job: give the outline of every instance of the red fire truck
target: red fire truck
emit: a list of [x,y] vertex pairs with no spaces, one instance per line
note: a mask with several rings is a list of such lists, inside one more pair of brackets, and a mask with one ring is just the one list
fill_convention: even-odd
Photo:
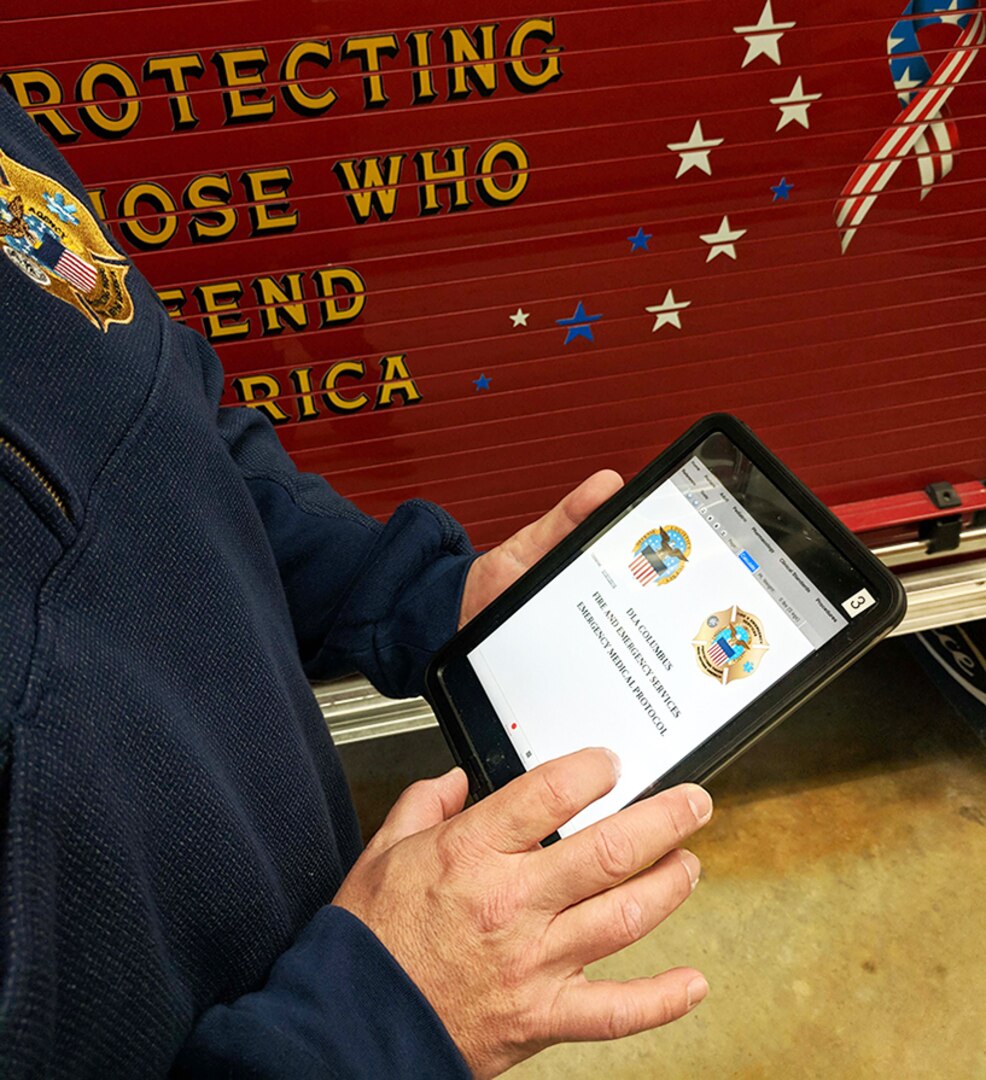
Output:
[[[220,352],[227,374],[226,402],[263,410],[295,460],[380,517],[412,494],[443,503],[485,548],[534,518],[597,466],[633,473],[701,413],[736,412],[901,573],[910,594],[909,630],[986,614],[986,54],[986,13],[976,0],[881,0],[808,5],[787,0],[575,0],[544,8],[529,0],[350,3],[345,0],[221,0],[161,5],[150,0],[38,0],[3,19],[1,80],[68,157],[108,225],[174,316],[201,331]],[[341,740],[428,723],[422,704],[381,705],[358,682],[320,691]],[[4,237],[5,252],[43,274],[60,272],[50,236],[29,248]]]

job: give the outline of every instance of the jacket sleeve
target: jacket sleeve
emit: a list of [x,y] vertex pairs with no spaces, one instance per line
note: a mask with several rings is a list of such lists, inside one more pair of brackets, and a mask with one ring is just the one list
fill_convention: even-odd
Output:
[[433,1009],[386,949],[363,923],[344,909],[327,905],[311,921],[292,948],[278,958],[263,989],[244,996],[228,1005],[216,1005],[204,1014],[175,1064],[174,1076],[183,1080],[213,1080],[217,1077],[234,1077],[238,1080],[365,1080],[417,1080],[423,1076],[443,1080],[469,1080],[470,1070]]
[[[440,507],[416,498],[401,504],[383,526],[333,490],[321,476],[298,473],[266,416],[253,407],[218,408],[218,428],[256,504],[278,566],[306,674],[322,679],[355,672],[363,673],[381,692],[396,698],[421,694],[424,670],[433,652],[456,631],[466,573],[476,555],[460,525]],[[218,404],[223,375],[214,351],[195,332],[176,327],[199,356],[207,392]]]
[[[197,333],[175,326],[196,358],[209,399],[217,405],[217,427],[252,497],[276,560],[305,670],[312,677],[329,677],[358,670],[386,694],[404,696],[422,692],[424,669],[433,652],[456,631],[466,573],[475,555],[461,527],[441,508],[420,500],[405,501],[383,526],[333,490],[322,477],[298,472],[267,418],[256,408],[218,408],[223,378],[217,355]],[[289,949],[277,957],[264,986],[229,1003],[214,1005],[200,1016],[175,1065],[175,1076],[194,1078],[235,1077],[281,1080],[312,1078],[469,1078],[469,1069],[436,1012],[394,958],[362,922],[344,909],[328,904],[317,912]]]

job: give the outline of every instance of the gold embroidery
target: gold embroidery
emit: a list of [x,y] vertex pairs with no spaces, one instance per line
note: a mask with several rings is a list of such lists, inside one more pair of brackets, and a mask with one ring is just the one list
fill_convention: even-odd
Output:
[[105,333],[113,323],[128,324],[133,320],[134,307],[125,279],[130,267],[129,262],[111,247],[93,216],[80,200],[55,180],[19,164],[0,150],[0,248],[7,259],[44,290],[74,307]]

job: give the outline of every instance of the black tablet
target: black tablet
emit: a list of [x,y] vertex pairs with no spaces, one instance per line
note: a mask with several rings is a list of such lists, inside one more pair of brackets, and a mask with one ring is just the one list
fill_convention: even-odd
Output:
[[565,836],[638,799],[681,781],[705,781],[898,624],[905,610],[905,595],[897,579],[734,417],[717,413],[698,422],[450,641],[433,660],[427,675],[427,693],[454,754],[480,797],[540,763],[587,746],[606,746],[619,755],[623,772],[615,788],[558,831]]

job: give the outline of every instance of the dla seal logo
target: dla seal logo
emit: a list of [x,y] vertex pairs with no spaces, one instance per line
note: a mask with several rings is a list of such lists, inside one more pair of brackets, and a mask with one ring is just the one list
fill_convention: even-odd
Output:
[[687,533],[676,525],[662,525],[658,529],[649,531],[638,541],[633,550],[634,557],[629,564],[629,569],[637,581],[644,586],[654,580],[659,585],[667,584],[680,574],[688,560],[691,546]]
[[695,648],[697,661],[703,671],[724,685],[736,679],[741,679],[753,674],[757,669],[768,648],[760,621],[756,617],[735,606],[710,615],[703,624],[692,644]]
[[91,322],[105,332],[112,323],[130,323],[135,310],[125,280],[130,263],[112,248],[92,215],[71,192],[52,179],[21,165],[0,150],[0,247],[8,260],[41,288],[77,309]]

